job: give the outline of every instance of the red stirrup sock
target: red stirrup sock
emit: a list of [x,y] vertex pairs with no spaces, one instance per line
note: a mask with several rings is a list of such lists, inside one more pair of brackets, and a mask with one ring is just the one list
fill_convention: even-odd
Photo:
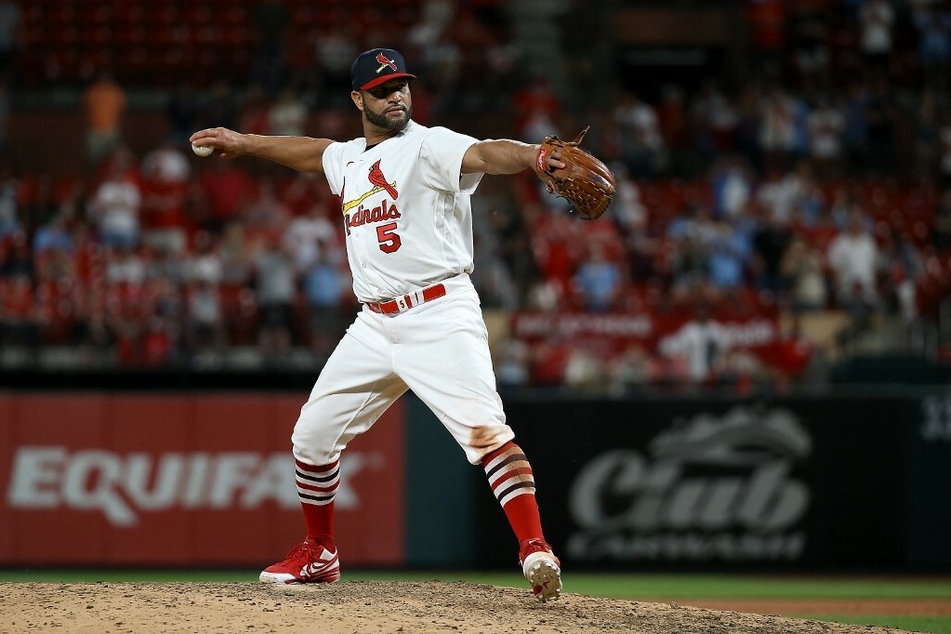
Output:
[[535,496],[535,487],[532,469],[522,449],[511,441],[483,458],[482,464],[494,495],[499,502],[519,542],[529,539],[544,539],[541,524],[539,512]]
[[339,459],[328,465],[320,466],[309,465],[296,459],[295,477],[299,497],[304,516],[308,542],[334,550],[333,520],[334,512],[334,499],[339,483]]

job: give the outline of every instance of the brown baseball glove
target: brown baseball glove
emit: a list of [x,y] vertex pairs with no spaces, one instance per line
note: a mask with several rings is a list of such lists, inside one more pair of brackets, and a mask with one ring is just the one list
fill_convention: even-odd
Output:
[[[573,210],[586,220],[592,220],[601,216],[611,203],[616,190],[615,176],[603,162],[578,146],[591,126],[587,126],[572,142],[563,141],[556,136],[547,136],[542,143],[536,158],[535,172],[546,185],[548,192],[564,198],[570,202]],[[549,166],[548,159],[553,156],[566,164],[566,168],[553,168]]]

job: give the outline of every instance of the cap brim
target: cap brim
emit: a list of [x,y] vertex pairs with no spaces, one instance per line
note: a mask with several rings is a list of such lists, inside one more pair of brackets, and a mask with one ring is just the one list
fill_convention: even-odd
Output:
[[405,78],[416,79],[415,75],[407,73],[392,73],[374,79],[360,87],[360,90],[368,90],[394,79]]

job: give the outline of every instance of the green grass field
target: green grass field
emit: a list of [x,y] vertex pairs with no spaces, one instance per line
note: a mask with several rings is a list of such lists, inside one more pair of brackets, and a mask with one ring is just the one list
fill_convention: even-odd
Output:
[[[882,578],[715,575],[657,574],[574,574],[566,578],[565,591],[589,596],[658,602],[695,599],[925,599],[951,602],[951,578]],[[194,571],[172,570],[150,571],[114,570],[102,571],[45,570],[0,570],[0,582],[248,582],[257,580],[257,571]],[[415,580],[466,581],[500,586],[523,587],[524,581],[518,573],[426,572],[351,570],[344,573],[343,580]],[[951,616],[812,614],[791,615],[826,621],[892,627],[935,634],[951,634]]]

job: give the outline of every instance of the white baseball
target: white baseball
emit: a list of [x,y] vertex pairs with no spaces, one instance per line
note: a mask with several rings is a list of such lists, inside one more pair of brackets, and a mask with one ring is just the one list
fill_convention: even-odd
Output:
[[199,156],[204,157],[210,156],[214,152],[214,148],[210,146],[198,146],[192,143],[191,148],[194,153]]

